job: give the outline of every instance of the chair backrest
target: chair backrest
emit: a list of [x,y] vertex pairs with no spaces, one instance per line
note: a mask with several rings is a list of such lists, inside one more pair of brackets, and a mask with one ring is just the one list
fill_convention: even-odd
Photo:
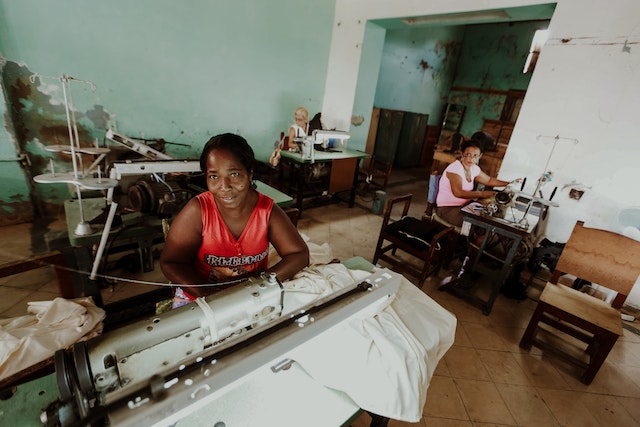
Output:
[[370,185],[374,187],[385,191],[392,171],[392,163],[384,162],[374,157],[370,161],[368,174],[370,178]]
[[578,221],[575,226],[570,237],[565,246],[559,259],[551,280],[554,284],[563,273],[572,275],[590,282],[601,285],[619,293],[611,305],[619,309],[623,304],[640,274],[640,242],[619,234],[603,230],[585,227],[583,222]]
[[[388,200],[385,208],[385,212],[383,218],[383,228],[392,220],[396,221],[408,215],[409,210],[413,195],[411,194],[406,194],[400,196],[394,197]],[[394,206],[400,203],[404,203],[402,210],[398,218],[397,216],[398,212],[394,212]]]

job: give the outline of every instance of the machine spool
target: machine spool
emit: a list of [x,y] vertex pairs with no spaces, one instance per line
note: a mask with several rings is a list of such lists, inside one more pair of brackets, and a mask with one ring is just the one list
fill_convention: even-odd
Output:
[[166,183],[154,182],[147,180],[140,180],[129,187],[128,192],[129,207],[135,211],[165,217],[171,216],[185,200],[184,191],[176,182],[168,181]]

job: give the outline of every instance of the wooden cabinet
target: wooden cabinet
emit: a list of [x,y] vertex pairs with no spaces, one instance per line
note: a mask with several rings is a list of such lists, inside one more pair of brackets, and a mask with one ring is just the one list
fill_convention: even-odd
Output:
[[419,166],[425,166],[428,171],[431,167],[434,153],[438,140],[439,134],[440,136],[441,127],[436,125],[432,126],[430,124],[427,128],[424,142],[422,150],[420,154],[420,159]]
[[490,151],[494,151],[501,154],[501,157],[503,157],[511,137],[514,127],[514,123],[496,120],[485,119],[483,123],[482,131],[491,135],[494,139],[494,150],[487,150]]
[[[371,130],[367,141],[375,140],[373,151],[374,157],[380,161],[393,164],[394,167],[403,168],[411,168],[419,165],[424,144],[428,121],[428,115],[388,109],[379,109],[379,114],[375,114],[378,121],[377,127]],[[375,131],[375,137],[371,134]]]
[[402,126],[400,132],[394,167],[401,168],[412,168],[418,166],[425,138],[428,120],[429,115],[415,113],[405,112]]
[[490,176],[497,176],[514,128],[514,122],[495,120],[485,119],[483,123],[482,131],[489,134],[493,137],[494,141],[493,147],[486,147],[480,164],[481,168]]
[[378,126],[376,130],[374,153],[374,157],[386,163],[393,163],[395,159],[401,129],[404,115],[403,111],[390,110],[381,108],[379,117]]
[[443,116],[443,120],[440,134],[438,142],[438,145],[442,147],[450,148],[448,141],[453,134],[459,132],[466,108],[464,105],[454,104],[447,104]]

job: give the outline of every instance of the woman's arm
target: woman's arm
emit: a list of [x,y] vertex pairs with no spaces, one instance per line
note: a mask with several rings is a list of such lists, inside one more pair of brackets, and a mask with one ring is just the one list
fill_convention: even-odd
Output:
[[287,147],[284,148],[288,150],[292,148],[296,148],[297,146],[296,142],[293,140],[298,137],[296,134],[296,129],[294,126],[290,126],[289,131],[289,135]]
[[451,185],[452,193],[457,197],[467,199],[489,198],[495,194],[495,191],[485,190],[481,191],[477,190],[468,191],[463,189],[462,184],[462,177],[455,173],[451,172],[447,172],[447,177]]
[[195,197],[189,201],[172,222],[160,259],[160,266],[166,278],[172,283],[180,286],[193,297],[205,296],[209,293],[205,287],[190,287],[189,285],[199,284],[203,281],[195,272],[194,262],[201,244],[202,221],[200,203]]
[[298,272],[309,264],[309,252],[308,247],[289,218],[280,207],[274,205],[270,216],[269,227],[269,240],[281,258],[279,262],[270,268],[267,272],[275,272],[277,277],[281,281],[286,280],[292,277]]
[[498,178],[488,176],[485,172],[481,172],[476,178],[475,180],[483,185],[492,187],[496,186],[500,187],[508,185],[511,182],[497,179]]

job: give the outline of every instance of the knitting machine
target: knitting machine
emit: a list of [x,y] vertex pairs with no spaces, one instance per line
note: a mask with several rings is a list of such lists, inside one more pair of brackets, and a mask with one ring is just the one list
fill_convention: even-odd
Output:
[[[216,424],[216,420],[208,419],[207,425],[225,425],[231,416],[238,416],[238,409],[230,414],[220,402],[220,398],[261,368],[267,365],[272,373],[287,369],[295,362],[286,357],[288,352],[379,301],[388,298],[399,288],[400,275],[384,269],[331,295],[302,308],[285,307],[285,290],[274,275],[252,278],[233,287],[174,310],[108,333],[85,342],[76,343],[70,351],[60,350],[55,355],[56,375],[60,398],[49,405],[40,417],[46,426],[107,425],[111,426],[174,425],[209,406],[215,408],[215,416],[224,424]],[[183,425],[195,425],[190,420]],[[288,390],[299,394],[301,390]]]

